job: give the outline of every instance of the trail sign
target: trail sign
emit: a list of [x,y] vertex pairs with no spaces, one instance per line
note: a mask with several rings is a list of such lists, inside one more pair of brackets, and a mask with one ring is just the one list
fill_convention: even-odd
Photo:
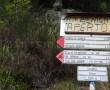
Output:
[[108,80],[108,78],[107,67],[99,67],[93,66],[95,67],[91,66],[78,66],[77,73],[77,77],[78,81],[98,81],[107,82]]
[[99,35],[65,35],[67,36],[61,37],[58,41],[57,39],[57,44],[62,47],[64,48],[73,49],[95,49],[106,50],[110,50],[110,36],[108,35],[101,35],[103,36]]
[[[110,35],[110,13],[105,13],[103,14],[99,13],[81,12],[76,12],[74,13],[68,12],[63,14],[61,18],[60,29],[60,36],[64,36],[57,40],[57,44],[63,48],[68,49],[70,50],[65,50],[61,52],[56,56],[58,60],[62,62],[64,64],[80,64],[105,65],[110,65]],[[95,90],[95,81],[107,82],[108,80],[108,76],[107,67],[86,66],[85,66],[78,66],[77,71],[77,77],[78,81],[90,81],[90,90]]]
[[75,16],[75,15],[70,17],[66,17],[62,19],[61,20],[60,28],[61,26],[60,31],[60,36],[64,36],[65,34],[65,32],[71,32],[76,33],[74,32],[89,33],[110,33],[110,17],[102,16],[93,16],[95,15],[87,16],[88,15],[84,16]]
[[62,63],[67,64],[90,64],[105,65],[110,65],[110,52],[104,51],[86,51],[82,50],[84,51],[76,50],[65,50],[61,52],[56,56]]

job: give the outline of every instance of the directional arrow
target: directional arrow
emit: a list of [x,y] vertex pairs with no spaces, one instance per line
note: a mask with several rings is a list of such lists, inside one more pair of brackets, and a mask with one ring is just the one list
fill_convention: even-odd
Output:
[[59,53],[56,57],[56,58],[62,62],[63,62],[64,58],[64,52],[63,51]]
[[62,47],[64,47],[64,37],[61,37],[58,41],[57,39],[57,44]]
[[57,44],[63,48],[74,49],[93,49],[106,50],[110,50],[110,36],[104,35],[106,36],[102,35],[102,37],[99,35],[93,35],[95,36],[87,35],[69,35],[67,36],[61,37],[58,41],[57,39]]
[[66,64],[90,64],[105,65],[110,65],[110,52],[104,51],[85,51],[71,50],[65,50],[61,52],[55,57],[63,63]]

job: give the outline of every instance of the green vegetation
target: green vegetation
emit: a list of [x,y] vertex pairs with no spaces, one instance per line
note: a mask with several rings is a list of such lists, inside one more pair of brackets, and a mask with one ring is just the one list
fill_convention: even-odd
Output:
[[[34,87],[40,87],[44,86],[46,87],[50,85],[48,84],[52,83],[51,81],[54,77],[52,76],[57,70],[53,68],[56,67],[54,64],[56,62],[54,57],[57,51],[56,40],[57,39],[59,34],[58,35],[59,25],[55,22],[54,22],[56,19],[55,12],[50,12],[53,14],[47,13],[45,13],[45,9],[41,10],[39,9],[36,11],[33,10],[31,0],[15,0],[9,1],[1,0],[0,4],[1,8],[0,21],[0,89],[3,90],[29,90]],[[53,72],[50,71],[54,70],[53,71]]]
[[0,90],[29,90],[29,89],[28,85],[22,82],[18,81],[17,81],[9,74],[11,73],[5,70],[4,71],[0,69]]
[[[56,42],[57,38],[58,40],[60,27],[59,18],[54,10],[53,11],[52,6],[55,0],[4,0],[0,0],[0,90],[30,90],[35,87],[49,87],[52,83],[54,90],[74,90],[72,89],[77,90],[77,86],[78,88],[76,81],[74,84],[73,82],[68,80],[64,81],[63,80],[65,78],[73,78],[73,74],[76,75],[74,72],[75,72],[74,66],[66,65],[62,65],[55,57],[58,52],[59,49],[56,44]],[[84,0],[80,0],[77,2],[79,0],[70,0],[69,1],[68,5],[64,3],[68,2],[65,0],[63,2],[65,5],[62,7],[69,7],[67,6],[71,3],[70,1],[74,4],[73,2],[77,3],[72,8],[83,10],[85,6],[87,6],[85,2],[81,3]],[[109,11],[109,6],[110,6],[107,0],[103,0],[103,2],[98,1],[98,3],[100,2],[100,4],[98,10],[105,11]],[[95,10],[95,9],[97,5],[97,2],[93,8],[88,8]],[[109,87],[108,83],[104,86]],[[57,79],[58,82],[54,84],[54,83]],[[93,6],[93,5],[90,1],[91,5],[91,7]],[[84,9],[87,11],[88,7]],[[48,10],[48,8],[51,8],[51,10]],[[60,80],[62,79],[62,81],[58,81],[60,78]]]
[[64,81],[58,81],[54,86],[54,90],[78,90],[78,88],[77,84],[73,83],[73,81],[66,80]]

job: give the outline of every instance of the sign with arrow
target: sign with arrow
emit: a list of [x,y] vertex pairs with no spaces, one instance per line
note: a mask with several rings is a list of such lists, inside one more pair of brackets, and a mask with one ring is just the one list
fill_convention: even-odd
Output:
[[[85,12],[83,13],[75,12],[77,13],[66,13],[61,17],[60,32],[60,36],[63,36],[57,40],[57,44],[61,47],[67,49],[61,52],[56,56],[58,60],[64,64],[77,64],[102,65],[110,65],[110,27],[110,14],[108,14],[90,13]],[[108,76],[107,67],[88,66],[78,66],[77,71],[77,80],[80,81],[90,81],[90,90],[95,90],[95,81],[107,82],[108,80]]]
[[110,36],[108,35],[104,35],[106,36],[102,35],[103,36],[98,35],[69,35],[62,37],[58,40],[57,39],[57,44],[62,47],[64,48],[73,49],[93,49],[96,50],[94,49],[103,50],[110,50]]
[[108,78],[107,67],[103,67],[89,66],[78,66],[77,71],[77,77],[78,81],[96,81],[107,82],[108,80]]
[[110,52],[106,51],[86,51],[82,50],[84,51],[76,50],[65,50],[61,52],[56,56],[58,59],[59,60],[63,63],[66,64],[90,64],[105,65],[110,65]]

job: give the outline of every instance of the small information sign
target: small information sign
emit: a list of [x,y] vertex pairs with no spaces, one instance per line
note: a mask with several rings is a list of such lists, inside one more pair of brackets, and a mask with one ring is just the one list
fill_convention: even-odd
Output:
[[107,82],[108,80],[108,78],[107,67],[103,67],[89,66],[78,66],[77,73],[77,77],[78,81],[98,81]]

